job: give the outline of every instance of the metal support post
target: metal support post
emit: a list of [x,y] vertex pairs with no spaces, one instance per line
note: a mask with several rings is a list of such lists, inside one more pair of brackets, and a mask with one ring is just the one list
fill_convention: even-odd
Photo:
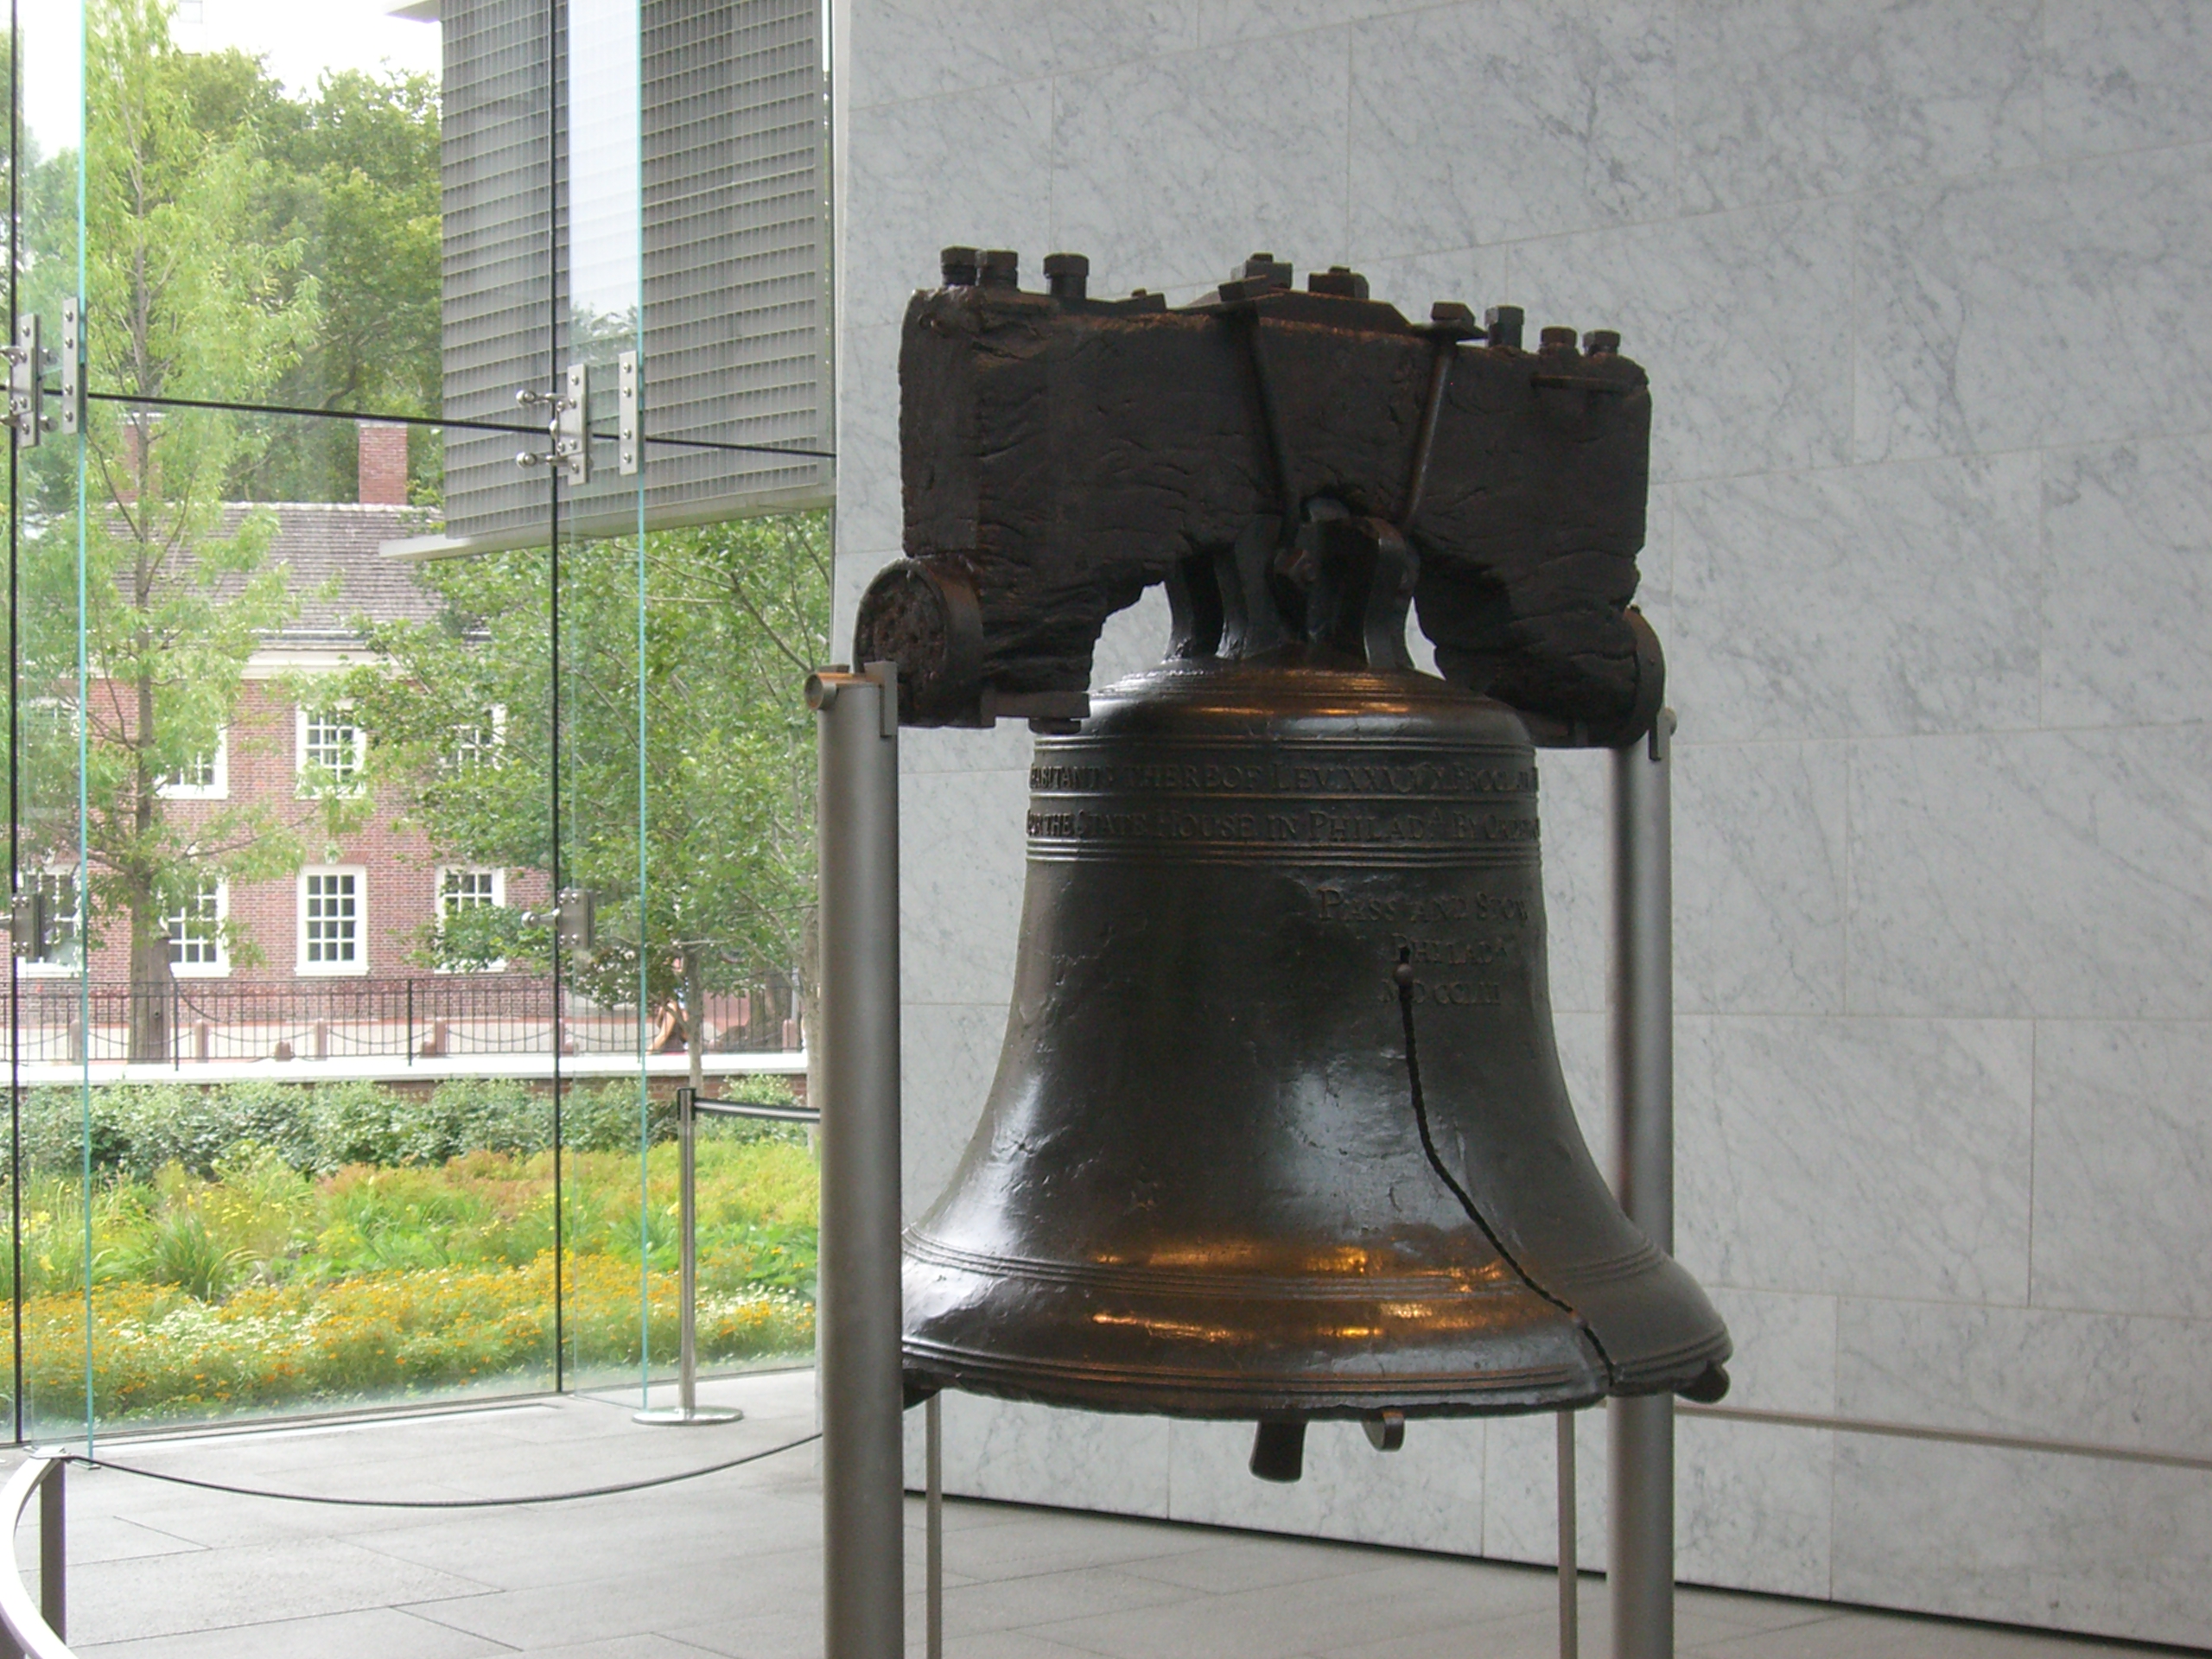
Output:
[[[1662,709],[1649,740],[1614,752],[1612,765],[1612,998],[1611,1045],[1614,1088],[1617,1195],[1625,1212],[1661,1249],[1673,1250],[1673,1085],[1669,753],[1675,721],[1671,709]],[[1674,1473],[1672,1397],[1662,1394],[1609,1401],[1610,1579],[1613,1659],[1671,1659],[1674,1653]]]
[[810,677],[807,701],[817,711],[822,1181],[817,1308],[824,1507],[825,1659],[900,1659],[904,1650],[904,1503],[901,1352],[897,665],[874,663],[861,675],[830,670]]
[[639,1423],[689,1425],[723,1423],[741,1420],[742,1412],[734,1408],[699,1408],[696,1399],[696,1093],[687,1086],[677,1090],[679,1160],[679,1331],[678,1402],[676,1407],[642,1410],[633,1414]]
[[41,1611],[44,1620],[57,1639],[67,1641],[66,1459],[54,1458],[41,1485],[40,1558],[41,1561]]
[[925,1483],[926,1659],[943,1659],[943,1495],[942,1475],[942,1394],[931,1393],[925,1404]]
[[1573,1412],[1565,1409],[1556,1414],[1556,1446],[1558,1524],[1557,1548],[1559,1649],[1561,1659],[1579,1659],[1579,1578],[1575,1422]]

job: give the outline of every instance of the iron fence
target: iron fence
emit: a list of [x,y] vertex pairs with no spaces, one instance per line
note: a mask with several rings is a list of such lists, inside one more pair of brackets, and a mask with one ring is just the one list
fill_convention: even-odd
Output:
[[[86,991],[75,979],[19,980],[10,1041],[24,1063],[153,1060],[180,1069],[199,1063],[382,1057],[427,1061],[472,1055],[550,1055],[556,1043],[551,986],[542,976],[483,974],[291,982],[180,981],[156,988],[96,981]],[[702,1023],[708,1052],[791,1052],[803,1046],[798,1003],[787,980],[772,976],[748,991],[709,996]],[[640,1037],[636,1007],[602,1007],[571,991],[563,997],[559,1036],[563,1055],[635,1054]],[[654,1052],[683,1052],[687,1037],[682,1021],[649,1011],[645,1037]],[[133,1031],[138,1033],[141,1053],[132,1056]]]

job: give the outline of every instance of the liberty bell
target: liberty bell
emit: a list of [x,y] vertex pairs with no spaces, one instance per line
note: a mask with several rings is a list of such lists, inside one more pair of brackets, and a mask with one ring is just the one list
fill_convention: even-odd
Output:
[[[1352,272],[1317,273],[1305,294],[1265,255],[1194,307],[1089,299],[1062,255],[1050,295],[1022,294],[1006,257],[948,250],[946,286],[915,297],[901,349],[908,557],[880,573],[861,607],[859,657],[899,658],[904,719],[923,725],[1033,720],[1027,891],[1004,1051],[979,1124],[950,1183],[905,1241],[905,1361],[911,1394],[948,1387],[1062,1406],[1255,1421],[1255,1473],[1295,1479],[1306,1421],[1357,1418],[1387,1447],[1409,1417],[1557,1410],[1622,1393],[1721,1394],[1729,1337],[1700,1288],[1615,1204],[1578,1130],[1555,1051],[1547,976],[1535,743],[1634,741],[1658,713],[1658,642],[1629,604],[1641,540],[1649,393],[1614,338],[1546,330],[1542,350],[1521,349],[1517,318],[1440,305],[1426,328],[1370,300]],[[1159,580],[1173,611],[1166,660],[1090,698],[1090,650],[1105,616]],[[1405,643],[1414,603],[1444,677],[1414,671]]]

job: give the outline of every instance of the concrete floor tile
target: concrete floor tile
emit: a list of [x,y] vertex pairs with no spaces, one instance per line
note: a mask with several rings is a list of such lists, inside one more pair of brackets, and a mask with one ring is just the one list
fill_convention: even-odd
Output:
[[944,1596],[944,1623],[948,1637],[1186,1604],[1201,1592],[1101,1567],[1071,1569],[947,1587]]
[[1460,1564],[1418,1560],[1414,1562],[1136,1611],[1038,1625],[1038,1635],[1124,1659],[1218,1659],[1225,1654],[1303,1655],[1516,1618],[1545,1604],[1541,1580]]
[[474,1659],[511,1651],[496,1643],[423,1621],[389,1607],[98,1644],[73,1643],[81,1659]]
[[[193,1551],[201,1547],[122,1516],[98,1514],[86,1515],[73,1505],[67,1529],[67,1554],[73,1567]],[[35,1572],[40,1546],[35,1520],[28,1520],[16,1539],[16,1557],[20,1572]]]
[[324,1539],[283,1545],[187,1553],[88,1565],[71,1571],[69,1599],[73,1637],[90,1644],[415,1603],[482,1597],[486,1587],[453,1574],[392,1560],[343,1540]]
[[[71,1471],[72,1620],[88,1659],[462,1658],[516,1651],[540,1659],[821,1659],[822,1582],[819,1446],[809,1446],[761,1462],[649,1490],[571,1503],[449,1511],[406,1511],[296,1504],[180,1489],[108,1469]],[[1556,1653],[1556,1581],[1548,1571],[1417,1553],[975,1500],[946,1503],[946,1619],[952,1659],[1543,1659]],[[630,1420],[636,1395],[554,1400],[395,1421],[116,1443],[119,1460],[234,1484],[353,1494],[538,1492],[678,1472],[813,1432],[812,1376],[784,1373],[715,1382],[702,1397],[742,1406],[744,1423],[695,1431],[640,1427]],[[1677,1596],[1677,1642],[1686,1659],[2082,1659],[2151,1650],[1735,1592],[1685,1587]],[[906,1509],[908,1645],[921,1650],[925,1606],[923,1503],[915,1496]],[[1584,1653],[1608,1649],[1606,1587],[1593,1576],[1580,1587]],[[16,1544],[19,1562],[35,1560],[35,1527],[27,1523]]]
[[1696,1649],[1700,1659],[2112,1659],[2131,1654],[2148,1656],[2172,1650],[1904,1615],[1844,1611],[1817,1622],[1721,1640]]
[[1228,1593],[1368,1570],[1391,1558],[1389,1553],[1360,1547],[1313,1543],[1300,1540],[1235,1537],[1221,1541],[1207,1541],[1201,1537],[1181,1551],[1126,1562],[1123,1572],[1212,1593]]
[[608,1637],[581,1643],[530,1649],[533,1659],[698,1659],[702,1649],[659,1633]]

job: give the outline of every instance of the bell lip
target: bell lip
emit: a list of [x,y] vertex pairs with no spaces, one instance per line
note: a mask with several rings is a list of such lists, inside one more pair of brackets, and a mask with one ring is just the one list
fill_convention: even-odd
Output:
[[1255,1378],[1227,1379],[1218,1389],[1179,1387],[1161,1382],[1158,1375],[1120,1375],[1101,1369],[1088,1376],[1040,1376],[1036,1370],[953,1358],[907,1344],[903,1351],[906,1388],[915,1399],[949,1390],[1024,1403],[1121,1414],[1165,1416],[1194,1421],[1249,1421],[1269,1416],[1323,1421],[1361,1421],[1392,1410],[1411,1419],[1506,1416],[1587,1408],[1619,1391],[1588,1373],[1471,1389],[1464,1378],[1440,1379],[1433,1389],[1408,1388],[1404,1377],[1369,1389],[1347,1387],[1343,1378],[1318,1379],[1308,1387],[1255,1386]]

